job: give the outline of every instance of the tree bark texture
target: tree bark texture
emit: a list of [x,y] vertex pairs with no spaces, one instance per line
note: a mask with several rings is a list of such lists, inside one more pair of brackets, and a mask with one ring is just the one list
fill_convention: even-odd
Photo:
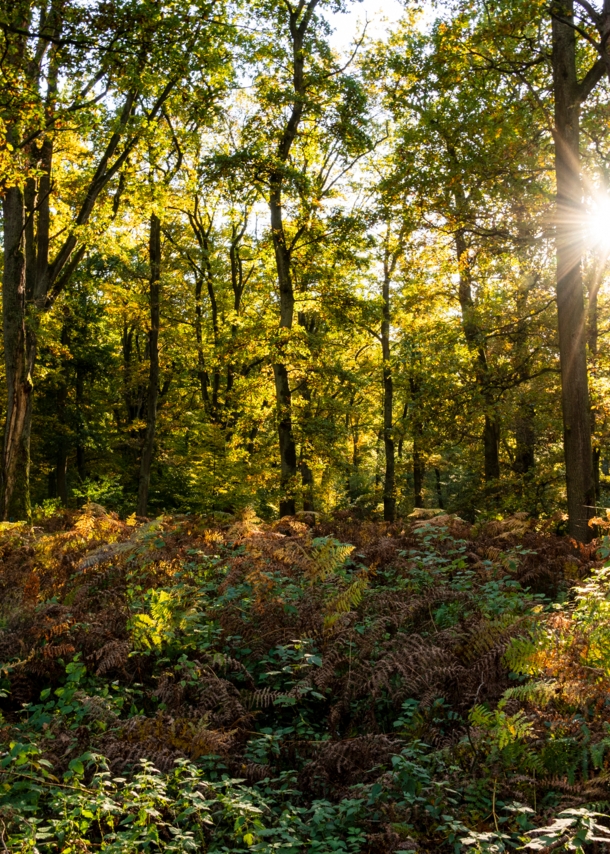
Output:
[[[3,220],[5,267],[3,277],[3,317],[7,395],[7,407],[0,477],[0,512],[3,518],[27,519],[30,515],[29,480],[33,377],[36,360],[36,328],[42,314],[50,309],[83,258],[87,246],[80,241],[79,230],[88,223],[100,196],[125,163],[143,131],[138,128],[125,139],[138,94],[135,89],[126,93],[116,129],[111,136],[86,189],[79,209],[53,259],[49,258],[54,121],[56,117],[58,81],[61,77],[63,57],[57,43],[63,23],[61,4],[53,5],[46,16],[43,33],[29,54],[26,34],[35,8],[33,4],[16,2],[9,6],[13,25],[3,61],[13,67],[16,76],[27,80],[32,95],[40,108],[41,124],[33,128],[21,127],[19,115],[7,128],[7,139],[15,151],[21,150],[33,177],[26,177],[24,189],[12,187],[6,191],[3,201]],[[171,81],[165,85],[147,117],[150,122],[157,117],[176,82]]]
[[384,265],[384,276],[382,288],[383,309],[381,329],[383,384],[383,431],[385,454],[385,471],[383,496],[384,516],[384,521],[393,522],[396,516],[395,452],[393,416],[393,382],[391,360],[390,329],[391,317],[390,290],[391,274],[395,266],[396,258],[390,263],[387,256]]
[[592,465],[591,422],[585,337],[585,313],[582,274],[582,193],[580,175],[579,129],[581,94],[576,67],[576,34],[574,28],[562,20],[573,21],[573,0],[566,0],[560,4],[555,4],[552,26],[553,47],[552,52],[554,98],[555,102],[555,161],[557,200],[556,217],[557,299],[559,349],[560,354],[567,497],[570,536],[585,543],[592,537],[588,521],[594,513],[595,493]]
[[148,338],[149,346],[149,376],[147,400],[147,416],[146,429],[141,454],[136,513],[140,516],[147,516],[151,466],[154,453],[160,373],[159,368],[160,287],[161,267],[161,225],[157,214],[152,214],[150,220],[149,259],[150,267],[149,292],[150,312],[150,326]]
[[[276,154],[278,165],[271,173],[269,184],[269,204],[271,232],[274,250],[280,301],[280,312],[279,325],[281,330],[292,330],[295,304],[291,265],[291,254],[284,229],[282,199],[284,183],[284,170],[300,125],[305,104],[304,53],[304,38],[313,13],[319,0],[310,0],[303,12],[302,4],[295,10],[291,9],[289,13],[290,36],[292,43],[293,96],[291,111],[280,138]],[[280,457],[280,496],[279,509],[280,517],[296,513],[297,454],[292,422],[292,400],[288,368],[281,357],[284,341],[280,340],[277,360],[273,366],[276,395],[277,422]]]
[[32,376],[32,362],[34,355],[34,346],[26,315],[27,309],[25,245],[25,208],[23,191],[18,187],[12,187],[7,190],[3,200],[4,240],[3,301],[3,325],[7,395],[7,412],[5,425],[2,464],[2,519],[7,520],[28,520],[31,515],[29,482]]
[[483,333],[476,320],[467,239],[464,231],[461,227],[455,234],[455,241],[459,275],[459,299],[462,316],[462,326],[468,347],[476,355],[475,372],[476,382],[481,394],[485,409],[483,436],[484,462],[484,479],[488,483],[498,480],[500,476],[499,445],[500,437],[500,427],[496,412],[494,396],[490,384],[490,374]]

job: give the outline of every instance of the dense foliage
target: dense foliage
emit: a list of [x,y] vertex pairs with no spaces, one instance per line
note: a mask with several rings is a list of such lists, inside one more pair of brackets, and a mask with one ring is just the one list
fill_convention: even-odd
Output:
[[610,0],[403,1],[402,16],[374,37],[363,24],[351,45],[341,44],[340,29],[359,4],[340,0],[0,0],[0,195],[2,199],[2,315],[0,520],[0,851],[45,854],[88,852],[421,852],[609,850],[610,546],[603,507],[610,495],[609,441]]
[[276,851],[354,852],[500,850],[529,842],[604,837],[594,813],[607,809],[607,764],[610,758],[606,713],[608,690],[607,569],[591,570],[591,547],[574,554],[567,540],[539,531],[522,516],[474,528],[451,515],[401,524],[288,520],[266,526],[248,510],[238,519],[163,517],[150,523],[122,522],[93,503],[81,514],[40,518],[38,528],[6,524],[2,532],[2,708],[0,776],[0,831],[9,851]]
[[543,3],[507,0],[491,11],[486,4],[406,5],[404,18],[378,43],[365,37],[344,57],[330,35],[358,5],[311,0],[306,3],[130,4],[42,4],[24,1],[1,7],[2,71],[7,93],[0,105],[4,207],[5,403],[6,423],[2,481],[4,519],[28,518],[35,505],[78,507],[92,499],[120,513],[233,511],[251,504],[265,520],[301,508],[323,510],[352,506],[390,520],[419,506],[445,507],[474,522],[477,512],[529,512],[547,517],[565,506],[564,435],[571,436],[569,394],[593,435],[592,469],[580,502],[588,507],[605,500],[608,381],[606,267],[608,198],[607,85],[594,61],[598,18],[581,19],[575,62],[582,78],[593,61],[593,87],[582,107],[583,202],[572,218],[575,242],[581,233],[591,405],[566,374],[563,425],[555,289],[551,26],[555,19]]

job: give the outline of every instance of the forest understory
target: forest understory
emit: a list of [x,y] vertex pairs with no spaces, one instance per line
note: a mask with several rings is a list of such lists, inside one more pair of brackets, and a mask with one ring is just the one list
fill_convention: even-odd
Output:
[[0,586],[0,851],[15,852],[338,852],[561,850],[604,851],[609,833],[600,814],[608,810],[610,638],[610,571],[604,567],[605,539],[581,545],[520,514],[474,526],[450,515],[386,523],[304,514],[265,524],[253,514],[122,519],[91,503],[81,511],[64,511],[27,523],[2,523]]

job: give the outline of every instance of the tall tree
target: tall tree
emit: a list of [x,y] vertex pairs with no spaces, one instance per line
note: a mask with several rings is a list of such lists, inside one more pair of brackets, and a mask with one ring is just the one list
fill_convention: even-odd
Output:
[[583,226],[582,187],[580,169],[580,107],[609,67],[606,44],[610,18],[610,4],[605,3],[601,16],[587,3],[579,2],[592,16],[602,35],[600,47],[602,55],[579,81],[576,45],[576,29],[573,0],[561,0],[552,4],[552,54],[555,119],[554,137],[557,202],[556,226],[557,284],[557,311],[562,384],[562,402],[569,528],[570,533],[575,539],[586,542],[592,536],[588,521],[595,512],[595,487],[592,462],[591,425],[586,346],[586,319],[582,274]]
[[[24,163],[25,182],[9,182],[3,197],[4,244],[3,309],[6,379],[8,392],[1,474],[0,514],[4,518],[28,518],[30,514],[29,478],[33,380],[37,355],[37,330],[43,315],[52,308],[84,256],[95,229],[91,231],[93,215],[150,124],[155,122],[172,91],[191,73],[192,54],[201,56],[201,33],[211,8],[204,5],[191,22],[188,10],[159,7],[144,19],[127,6],[117,6],[109,16],[105,5],[85,9],[77,4],[52,4],[41,11],[36,3],[24,0],[15,5],[2,29],[6,68],[38,108],[28,113],[11,108],[5,115],[7,138],[14,153]],[[80,196],[72,199],[72,213],[62,219],[61,240],[53,237],[53,199],[59,189],[53,171],[54,154],[63,125],[76,116],[94,154],[75,166],[82,175]],[[151,83],[152,71],[158,72],[158,84]],[[104,227],[103,217],[95,224],[98,231]],[[169,73],[160,71],[166,67],[171,56]],[[107,115],[105,126],[98,116]]]

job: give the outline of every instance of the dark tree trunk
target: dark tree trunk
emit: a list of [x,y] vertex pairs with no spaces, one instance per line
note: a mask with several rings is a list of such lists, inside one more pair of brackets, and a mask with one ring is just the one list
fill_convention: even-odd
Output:
[[536,438],[534,426],[535,411],[533,405],[527,401],[525,397],[521,395],[518,405],[515,429],[516,450],[513,468],[516,473],[526,475],[535,468],[535,444]]
[[384,259],[384,275],[382,287],[382,315],[381,332],[383,384],[383,434],[385,454],[385,470],[383,495],[384,521],[391,522],[395,521],[396,515],[395,451],[393,415],[393,381],[391,359],[390,327],[391,321],[391,295],[390,290],[391,278],[395,268],[398,256],[396,252],[391,256],[387,250]]
[[136,515],[147,516],[151,465],[153,460],[157,415],[157,407],[159,391],[159,345],[160,299],[161,241],[160,221],[156,214],[152,214],[150,221],[149,257],[150,261],[149,297],[150,304],[149,355],[149,376],[147,400],[147,423],[141,455]]
[[[412,375],[409,378],[409,383],[411,394],[411,429],[413,441],[413,452],[412,456],[413,470],[413,485],[414,507],[419,508],[424,507],[423,500],[423,489],[426,467],[426,460],[423,451],[423,425],[418,413],[418,394],[420,386],[418,378]],[[407,410],[407,406],[405,406],[405,415]]]
[[278,418],[278,431],[280,454],[280,517],[294,515],[296,511],[295,498],[297,467],[297,456],[292,427],[292,404],[288,373],[285,365],[279,363],[273,365],[276,393],[276,398]]
[[303,493],[303,509],[306,511],[315,511],[314,494],[314,483],[313,474],[311,469],[305,460],[301,460],[300,465]]
[[435,474],[435,479],[437,499],[437,504],[438,508],[443,509],[445,508],[442,492],[441,474],[439,468],[436,466],[434,470]]
[[484,446],[484,474],[486,482],[492,482],[500,478],[499,451],[500,435],[499,424],[494,414],[490,415],[486,412],[485,417],[483,440]]
[[35,348],[26,324],[27,299],[26,286],[25,208],[23,192],[19,187],[11,187],[6,191],[3,201],[4,253],[3,290],[3,321],[4,349],[7,391],[7,411],[5,427],[2,466],[2,519],[7,520],[28,520],[31,515],[29,482],[30,464],[31,396],[32,391],[31,370]]
[[[61,501],[63,507],[68,507],[68,485],[67,481],[68,459],[68,426],[66,422],[66,406],[68,398],[69,381],[67,360],[62,358],[61,383],[57,391],[57,416],[59,427],[58,445],[56,459],[56,474],[57,494]],[[68,320],[66,319],[63,326],[61,336],[61,343],[65,348],[69,348],[69,333]]]
[[[535,445],[536,441],[535,426],[535,410],[525,391],[520,391],[515,420],[515,435],[516,451],[512,467],[516,474],[527,475],[535,466]],[[529,362],[527,316],[529,287],[522,287],[517,299],[517,308],[519,316],[514,342],[515,348],[516,373],[523,388],[529,379]]]
[[[0,511],[3,518],[27,519],[31,515],[29,485],[32,379],[36,361],[36,327],[43,313],[50,309],[84,256],[86,246],[80,243],[79,230],[88,223],[100,195],[125,163],[141,132],[136,130],[118,155],[117,150],[123,138],[136,101],[136,91],[127,93],[117,128],[110,139],[87,188],[80,208],[52,262],[49,258],[51,173],[53,152],[52,131],[45,135],[42,130],[53,125],[62,55],[51,35],[58,36],[62,23],[57,8],[47,16],[44,28],[47,34],[39,40],[34,57],[27,57],[25,36],[17,36],[8,46],[4,60],[28,81],[34,98],[43,109],[44,117],[37,140],[23,147],[26,162],[39,173],[26,181],[25,193],[18,187],[8,188],[3,200],[5,268],[3,278],[3,315],[5,358],[7,385],[7,408],[0,480]],[[15,25],[27,32],[31,4],[14,7]],[[149,120],[156,117],[172,89],[171,85],[166,85],[149,115]],[[19,139],[16,126],[8,127],[7,137],[16,151],[23,141]],[[44,93],[40,88],[44,79]]]
[[425,461],[419,447],[418,437],[414,434],[413,447],[413,471],[414,493],[414,506],[421,509],[424,505],[423,500],[423,489],[425,474]]
[[[304,47],[305,36],[313,14],[319,0],[310,0],[307,4],[301,3],[294,9],[289,9],[289,23],[292,52],[293,97],[289,116],[285,124],[277,148],[276,156],[280,166],[271,173],[269,183],[269,203],[271,232],[274,250],[280,301],[280,330],[292,330],[295,303],[291,268],[291,254],[284,229],[282,199],[285,174],[284,167],[287,162],[300,125],[305,104],[306,86],[304,71],[305,52]],[[292,402],[288,369],[282,358],[283,342],[280,338],[277,362],[273,365],[276,394],[277,418],[280,457],[280,517],[294,514],[296,510],[295,496],[297,472],[297,455],[292,423]]]
[[[455,242],[459,273],[459,298],[462,316],[462,326],[468,347],[476,356],[475,375],[485,408],[485,417],[483,433],[484,459],[484,479],[488,483],[498,480],[500,476],[499,446],[500,442],[500,427],[495,408],[495,402],[490,383],[490,374],[485,345],[484,335],[476,319],[467,242],[464,230],[460,228],[455,235]],[[463,194],[457,192],[456,196],[460,207],[463,207]]]
[[556,230],[558,331],[561,369],[565,464],[570,535],[581,542],[588,542],[592,533],[587,521],[594,514],[595,492],[592,466],[591,423],[585,339],[585,315],[582,273],[582,215],[579,136],[580,104],[586,95],[578,81],[576,67],[576,32],[570,24],[560,20],[560,16],[572,22],[574,9],[572,0],[554,4],[552,26],[553,47],[552,54],[555,112],[555,163],[557,194]]
[[81,483],[85,480],[86,475],[85,452],[85,424],[84,401],[84,373],[82,365],[77,363],[76,368],[76,384],[75,388],[76,396],[76,404],[78,423],[76,445],[76,467],[78,476]]

